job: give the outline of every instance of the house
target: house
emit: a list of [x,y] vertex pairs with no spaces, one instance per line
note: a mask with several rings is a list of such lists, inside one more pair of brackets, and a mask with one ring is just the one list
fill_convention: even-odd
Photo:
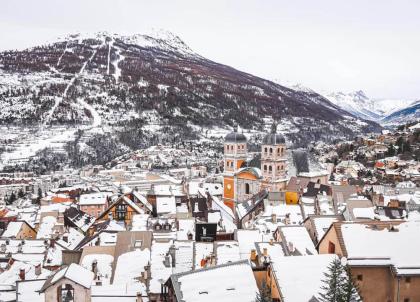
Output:
[[254,276],[249,260],[245,260],[206,268],[198,270],[171,275],[165,284],[162,293],[168,302],[196,302],[205,301],[254,302],[259,291]]
[[130,225],[132,222],[133,216],[137,214],[144,214],[144,211],[134,202],[129,198],[129,194],[123,194],[106,209],[97,219],[97,221],[107,220],[110,219],[114,220],[123,225],[126,226]]
[[73,227],[79,230],[81,233],[86,234],[88,230],[93,224],[95,222],[95,218],[88,214],[78,209],[74,206],[72,206],[65,210],[64,215],[64,225],[67,227]]
[[344,217],[341,215],[310,215],[304,220],[303,224],[307,230],[311,238],[315,245],[317,245],[319,241],[324,235],[331,225],[333,223],[337,221],[343,221]]
[[95,192],[97,193],[92,193],[84,194],[80,195],[78,204],[80,210],[96,218],[99,217],[101,213],[105,211],[108,206],[109,200],[109,196],[113,195],[112,194],[111,192]]
[[25,221],[13,221],[9,222],[6,229],[1,236],[5,238],[24,239],[35,239],[37,234],[36,230]]
[[266,284],[270,285],[273,302],[294,301],[308,302],[317,301],[323,285],[322,281],[325,277],[324,275],[328,270],[329,264],[338,256],[332,255],[312,255],[310,256],[282,257],[273,258],[267,271],[267,279]]
[[317,254],[314,244],[311,239],[307,230],[304,226],[283,226],[278,228],[274,235],[276,241],[281,242],[286,255],[290,255],[294,256],[301,255],[313,255]]
[[416,221],[411,222],[393,221],[370,221],[366,222],[334,222],[318,244],[319,254],[336,254],[341,257],[346,257],[349,266],[353,277],[358,285],[363,301],[370,302],[395,301],[420,301],[420,261],[418,254],[420,247],[420,241],[418,237],[420,230],[420,222]]
[[73,263],[68,266],[64,267],[56,272],[55,274],[48,278],[39,292],[44,293],[46,302],[53,301],[60,301],[91,302],[91,287],[94,277],[94,273],[76,264]]

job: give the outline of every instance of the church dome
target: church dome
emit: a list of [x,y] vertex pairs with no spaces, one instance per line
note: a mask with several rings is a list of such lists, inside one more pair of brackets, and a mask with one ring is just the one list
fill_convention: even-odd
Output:
[[273,123],[271,130],[271,133],[267,134],[263,139],[262,144],[265,145],[272,145],[285,144],[285,138],[282,134],[278,133],[277,132],[277,125]]
[[247,142],[247,139],[244,134],[236,132],[238,131],[237,127],[234,127],[234,131],[230,133],[225,136],[225,142],[232,143],[243,143]]

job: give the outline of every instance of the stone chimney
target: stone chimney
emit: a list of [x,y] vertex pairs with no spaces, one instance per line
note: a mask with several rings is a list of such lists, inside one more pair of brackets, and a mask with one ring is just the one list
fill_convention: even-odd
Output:
[[256,254],[256,250],[254,249],[251,250],[250,259],[252,261],[256,261],[257,256]]
[[25,269],[23,268],[22,267],[19,271],[19,276],[20,280],[24,281],[25,279]]
[[263,248],[263,256],[268,256],[268,249],[267,248]]
[[271,217],[271,222],[274,224],[278,223],[277,222],[277,218],[276,214],[272,214]]
[[54,248],[55,246],[55,239],[53,239],[51,238],[49,242],[50,248]]
[[35,265],[35,275],[37,276],[41,275],[42,269],[41,263],[39,263]]

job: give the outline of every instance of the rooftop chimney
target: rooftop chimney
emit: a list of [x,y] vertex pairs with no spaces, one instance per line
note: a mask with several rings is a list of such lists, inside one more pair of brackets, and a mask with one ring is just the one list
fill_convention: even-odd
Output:
[[19,271],[19,276],[20,280],[24,281],[25,279],[25,269],[23,268],[22,267]]
[[257,256],[256,255],[256,251],[257,250],[253,249],[251,251],[250,259],[251,261],[255,261]]
[[268,249],[267,248],[263,248],[263,256],[268,256]]
[[35,265],[35,275],[37,276],[41,275],[42,269],[41,263],[37,263],[39,264]]

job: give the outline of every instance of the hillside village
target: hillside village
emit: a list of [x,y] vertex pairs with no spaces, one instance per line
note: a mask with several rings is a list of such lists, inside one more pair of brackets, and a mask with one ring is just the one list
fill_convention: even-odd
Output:
[[277,131],[277,126],[274,122],[259,144],[257,152],[249,150],[248,137],[236,127],[225,136],[220,146],[196,147],[189,143],[176,146],[159,145],[135,151],[114,159],[112,165],[88,165],[78,169],[67,168],[42,174],[31,172],[5,172],[0,175],[0,230],[0,301],[172,301],[278,301],[307,302],[321,301],[326,274],[338,258],[349,270],[360,301],[420,301],[420,266],[419,249],[420,214],[419,123],[391,131],[358,137],[354,140],[330,145],[324,143],[312,144],[308,149],[290,149],[286,138]]

